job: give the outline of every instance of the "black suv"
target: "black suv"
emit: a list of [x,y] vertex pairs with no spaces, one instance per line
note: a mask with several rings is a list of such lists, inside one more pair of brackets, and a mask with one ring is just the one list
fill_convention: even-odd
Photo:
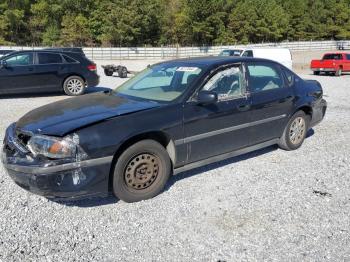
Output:
[[51,50],[17,51],[0,58],[0,95],[20,93],[27,93],[50,92],[64,91],[67,95],[74,96],[83,94],[86,87],[92,87],[98,85],[99,81],[96,64],[85,57],[84,53],[74,52],[70,52],[58,49]]

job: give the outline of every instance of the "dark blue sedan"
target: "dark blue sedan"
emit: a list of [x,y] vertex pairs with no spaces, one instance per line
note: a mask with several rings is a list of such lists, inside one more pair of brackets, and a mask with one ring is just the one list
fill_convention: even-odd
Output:
[[152,198],[162,191],[170,175],[276,144],[286,150],[296,150],[302,145],[308,130],[320,122],[325,116],[327,105],[324,99],[321,85],[316,81],[302,79],[282,65],[272,61],[252,58],[212,57],[170,61],[151,66],[114,90],[86,95],[57,102],[33,110],[8,127],[4,141],[2,161],[11,178],[21,187],[49,198],[77,198],[100,195],[106,195],[111,192],[124,201],[131,202]]

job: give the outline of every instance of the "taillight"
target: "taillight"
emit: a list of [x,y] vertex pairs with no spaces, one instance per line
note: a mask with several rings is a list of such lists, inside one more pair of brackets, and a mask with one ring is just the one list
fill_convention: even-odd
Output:
[[97,69],[97,68],[96,64],[90,64],[89,66],[88,64],[88,68],[87,66],[88,70],[92,71],[96,71]]

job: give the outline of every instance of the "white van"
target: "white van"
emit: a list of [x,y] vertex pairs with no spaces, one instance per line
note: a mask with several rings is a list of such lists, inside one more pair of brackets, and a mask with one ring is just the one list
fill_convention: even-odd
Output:
[[220,54],[220,56],[230,56],[251,57],[262,58],[272,60],[280,63],[292,70],[293,63],[292,62],[292,56],[290,50],[286,48],[248,48],[244,49],[231,49],[223,50]]

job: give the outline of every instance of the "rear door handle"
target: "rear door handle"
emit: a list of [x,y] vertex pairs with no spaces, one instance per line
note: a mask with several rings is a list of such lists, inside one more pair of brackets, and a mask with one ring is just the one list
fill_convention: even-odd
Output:
[[293,100],[295,98],[293,96],[290,96],[286,97],[280,100],[280,103],[288,102]]
[[30,67],[29,66],[28,71],[34,71],[34,68]]

